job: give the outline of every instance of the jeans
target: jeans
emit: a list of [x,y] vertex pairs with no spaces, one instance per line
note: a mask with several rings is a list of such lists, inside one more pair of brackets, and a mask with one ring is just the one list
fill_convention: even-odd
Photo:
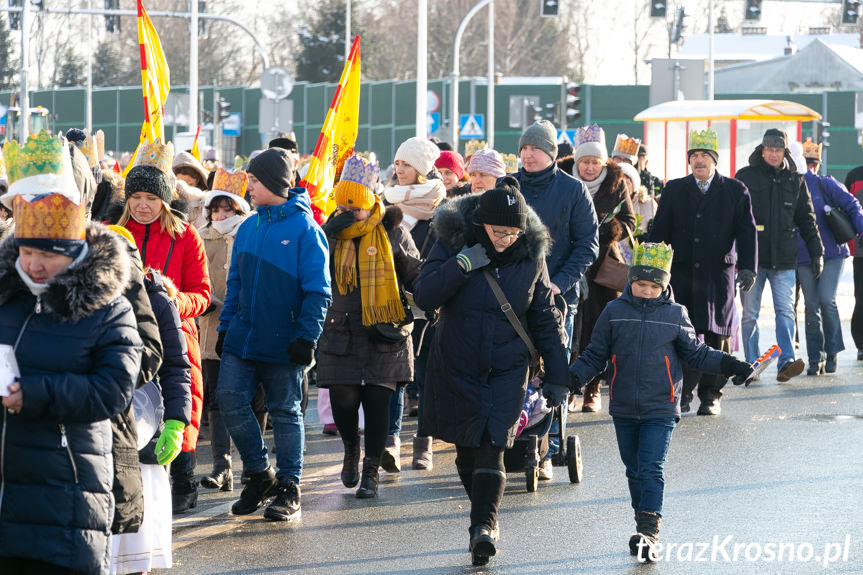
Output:
[[825,359],[825,355],[834,355],[845,349],[842,334],[840,319],[836,301],[836,295],[838,284],[844,265],[844,258],[836,258],[825,261],[822,275],[816,280],[809,265],[798,267],[798,278],[803,292],[805,312],[805,329],[808,359],[810,364],[816,364]]
[[750,291],[740,293],[743,309],[742,326],[742,342],[747,362],[752,363],[760,357],[758,319],[765,282],[769,280],[773,299],[775,315],[775,331],[777,343],[781,349],[778,365],[779,370],[795,359],[794,342],[795,327],[794,296],[796,281],[795,270],[778,270],[758,269],[755,283]]
[[621,459],[625,465],[632,505],[635,512],[649,512],[661,515],[664,495],[664,465],[672,434],[676,424],[674,418],[636,419],[615,418],[613,420]]
[[388,435],[399,436],[401,430],[404,406],[404,401],[405,391],[403,386],[397,386],[389,403],[389,424]]
[[293,363],[281,364],[245,360],[227,351],[222,356],[216,397],[224,420],[246,469],[253,474],[267,469],[269,461],[261,429],[250,404],[259,382],[264,386],[268,411],[272,420],[278,468],[276,476],[281,483],[292,481],[299,486],[302,474],[304,437],[303,415],[301,410],[304,367]]
[[[548,452],[544,460],[548,460],[553,456],[560,452],[560,446],[557,437],[562,424],[565,436],[568,410],[567,402],[565,402],[561,411],[562,415],[562,420],[559,424],[555,419],[553,422],[549,432],[549,447]],[[564,328],[567,338],[566,353],[568,361],[572,352],[570,344],[572,341],[575,314],[568,314],[565,319]]]

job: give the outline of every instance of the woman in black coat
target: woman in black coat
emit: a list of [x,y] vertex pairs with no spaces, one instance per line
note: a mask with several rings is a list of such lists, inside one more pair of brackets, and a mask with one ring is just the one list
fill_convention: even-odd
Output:
[[440,309],[440,317],[429,360],[423,406],[422,433],[456,444],[458,473],[471,501],[470,546],[475,564],[484,564],[495,551],[494,543],[498,535],[497,512],[505,488],[504,450],[513,445],[526,392],[530,355],[527,346],[504,314],[482,270],[491,272],[544,360],[546,380],[550,385],[568,385],[565,338],[554,302],[545,260],[549,244],[548,231],[525,201],[514,178],[503,178],[496,188],[477,195],[455,198],[437,210],[433,226],[437,239],[414,287],[415,302],[424,310]]

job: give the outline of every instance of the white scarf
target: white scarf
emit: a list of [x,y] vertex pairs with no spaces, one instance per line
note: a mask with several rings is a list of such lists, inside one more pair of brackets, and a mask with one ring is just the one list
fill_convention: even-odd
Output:
[[573,170],[575,178],[584,183],[590,193],[592,198],[598,192],[599,188],[607,175],[607,167],[604,166],[599,176],[593,180],[589,182],[584,180],[578,175],[577,166]]
[[383,196],[386,201],[401,208],[403,215],[402,225],[409,231],[413,229],[417,222],[431,219],[434,209],[446,196],[446,190],[442,180],[432,179],[422,184],[402,185],[395,185],[384,189]]
[[220,221],[214,220],[210,222],[214,230],[223,235],[235,236],[239,226],[245,219],[247,215],[241,214],[237,214]]
[[[51,280],[46,283],[40,283],[33,281],[27,273],[22,269],[20,262],[20,255],[16,260],[15,265],[15,269],[26,286],[33,295],[37,297],[41,296],[49,287]],[[65,269],[69,269],[73,268],[81,262],[88,253],[89,249],[87,244],[85,243],[81,252],[73,262]]]

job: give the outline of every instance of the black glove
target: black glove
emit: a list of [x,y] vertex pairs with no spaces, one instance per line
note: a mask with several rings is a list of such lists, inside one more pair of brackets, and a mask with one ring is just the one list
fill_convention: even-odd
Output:
[[582,385],[578,376],[571,372],[570,373],[570,391],[576,394],[580,394]]
[[215,351],[217,355],[221,358],[223,350],[224,341],[226,336],[226,331],[218,332],[218,335],[215,347]]
[[562,404],[567,401],[569,394],[569,388],[565,386],[545,383],[542,388],[543,397],[546,399],[548,407],[554,408]]
[[294,363],[300,365],[310,365],[314,359],[314,352],[316,347],[316,343],[303,339],[296,339],[289,345],[287,350],[289,359]]
[[756,275],[752,270],[740,269],[737,275],[738,283],[739,287],[742,292],[749,292],[754,285],[756,279]]
[[736,386],[742,384],[752,373],[754,369],[752,364],[737,359],[729,354],[725,354],[720,363],[720,370],[725,377],[735,376],[733,382]]
[[484,247],[478,243],[470,247],[465,246],[456,257],[458,263],[465,272],[470,272],[481,268],[489,264],[490,262]]
[[347,211],[345,212],[333,212],[327,220],[321,227],[327,236],[334,237],[341,231],[353,224],[356,220],[352,211]]
[[822,273],[824,266],[824,260],[822,256],[818,256],[820,257],[813,259],[811,263],[811,267],[814,279],[818,279]]
[[207,315],[216,309],[216,305],[212,302],[204,311],[199,317],[203,317]]

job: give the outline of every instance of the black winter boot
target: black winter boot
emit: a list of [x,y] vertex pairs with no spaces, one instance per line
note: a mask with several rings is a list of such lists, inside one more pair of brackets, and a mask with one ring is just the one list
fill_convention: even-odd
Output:
[[495,543],[499,536],[497,514],[505,487],[506,477],[504,472],[497,469],[485,468],[479,468],[474,471],[472,484],[471,509],[470,548],[473,565],[486,565],[490,557],[496,554]]
[[203,477],[200,482],[202,487],[212,489],[228,492],[233,490],[233,477],[231,469],[214,469],[210,474]]
[[240,499],[233,504],[231,510],[234,515],[246,515],[252,513],[258,509],[262,504],[275,490],[278,485],[274,471],[271,466],[260,472],[250,474],[248,483],[241,493]]
[[361,483],[356,493],[356,498],[377,498],[379,475],[380,458],[363,458],[363,466]]
[[344,486],[350,488],[356,486],[359,481],[359,462],[361,451],[359,439],[351,440],[351,441],[343,439],[344,452],[343,466],[341,472],[341,480]]
[[265,510],[264,515],[265,519],[284,521],[295,520],[301,517],[300,488],[292,481],[289,482],[280,482],[275,489],[275,497],[272,502]]
[[196,456],[195,452],[181,452],[170,465],[170,472],[172,483],[172,512],[175,514],[183,514],[196,506],[198,496],[197,489],[197,485],[194,479],[194,472],[196,460]]
[[457,466],[457,470],[462,484],[467,494],[469,499],[471,499],[473,480],[473,469],[464,469]]
[[639,512],[636,516],[636,523],[637,533],[630,537],[629,545],[631,554],[637,557],[640,562],[654,562],[656,558],[654,545],[658,541],[661,522],[661,518],[658,513],[646,512]]

